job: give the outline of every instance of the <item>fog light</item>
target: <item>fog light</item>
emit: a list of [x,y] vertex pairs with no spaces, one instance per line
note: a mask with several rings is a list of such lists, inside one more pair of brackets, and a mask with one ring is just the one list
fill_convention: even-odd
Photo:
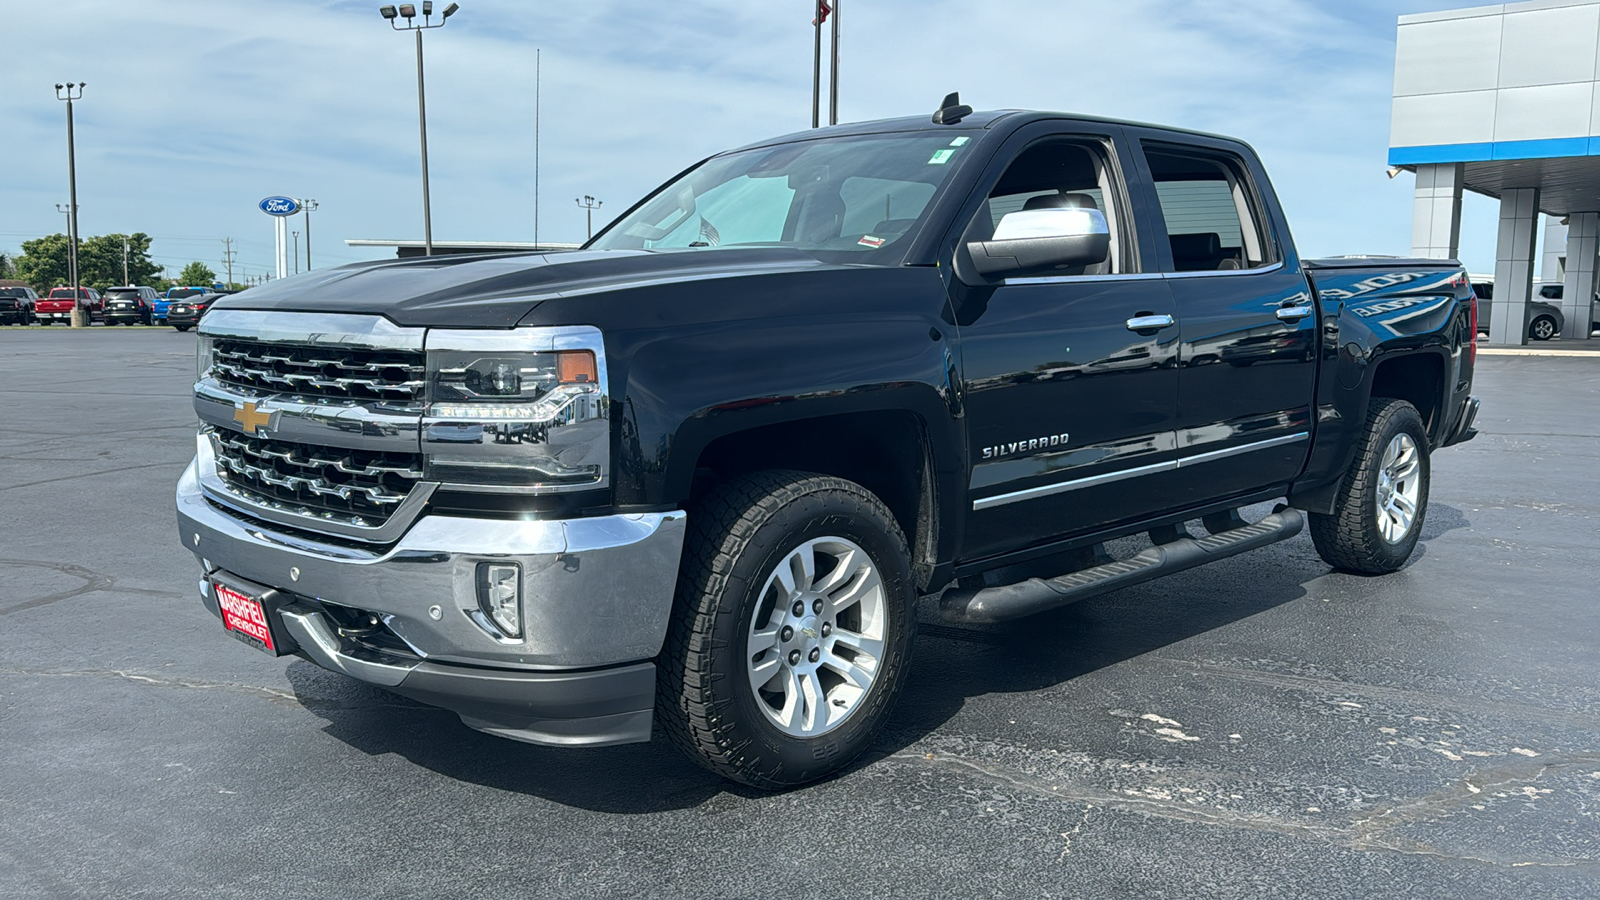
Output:
[[482,610],[495,625],[509,637],[520,637],[522,628],[521,619],[521,590],[520,567],[515,564],[480,563],[477,570],[478,601]]

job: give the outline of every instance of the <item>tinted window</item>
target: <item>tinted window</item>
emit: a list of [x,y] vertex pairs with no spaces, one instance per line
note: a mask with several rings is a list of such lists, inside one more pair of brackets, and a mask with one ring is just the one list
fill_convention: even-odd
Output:
[[1265,219],[1256,200],[1256,193],[1243,162],[1232,155],[1158,145],[1146,145],[1146,156],[1150,166],[1176,271],[1202,271],[1258,268],[1276,261],[1276,251],[1264,226]]
[[204,292],[199,289],[179,289],[175,288],[168,292],[168,298],[185,298],[199,295]]

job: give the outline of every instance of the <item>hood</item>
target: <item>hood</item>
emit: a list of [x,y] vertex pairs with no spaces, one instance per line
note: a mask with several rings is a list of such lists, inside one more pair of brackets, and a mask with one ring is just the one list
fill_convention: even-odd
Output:
[[450,255],[352,264],[276,280],[218,301],[213,308],[383,315],[400,326],[487,328],[511,328],[544,299],[613,291],[665,283],[833,267],[801,251],[775,248],[650,251],[576,251],[550,254]]

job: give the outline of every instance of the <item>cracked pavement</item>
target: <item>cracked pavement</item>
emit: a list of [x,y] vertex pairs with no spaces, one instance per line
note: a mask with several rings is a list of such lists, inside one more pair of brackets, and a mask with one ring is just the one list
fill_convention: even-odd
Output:
[[1594,599],[1600,533],[1600,367],[1579,358],[1480,357],[1481,438],[1435,456],[1432,503],[1421,548],[1409,568],[1382,579],[1332,574],[1305,537],[998,629],[951,628],[925,618],[905,696],[871,755],[831,782],[784,794],[762,795],[707,776],[662,743],[593,750],[539,749],[475,733],[443,713],[295,660],[273,660],[227,637],[194,595],[198,567],[174,536],[171,489],[192,452],[192,337],[164,329],[0,330],[0,811],[0,895],[8,898],[373,896],[754,897],[1322,897],[1397,896],[1592,897],[1600,893],[1600,611]]

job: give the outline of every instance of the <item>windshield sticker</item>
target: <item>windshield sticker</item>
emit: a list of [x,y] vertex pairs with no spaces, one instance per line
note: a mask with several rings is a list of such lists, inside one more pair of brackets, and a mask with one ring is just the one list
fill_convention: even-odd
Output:
[[882,247],[887,243],[887,239],[870,235],[865,235],[858,242],[860,245],[876,249]]
[[930,165],[942,165],[948,162],[956,153],[956,149],[941,149],[934,152],[928,163]]
[[966,136],[961,136],[952,140],[949,146],[954,147],[959,147],[963,146],[969,142],[970,137]]

